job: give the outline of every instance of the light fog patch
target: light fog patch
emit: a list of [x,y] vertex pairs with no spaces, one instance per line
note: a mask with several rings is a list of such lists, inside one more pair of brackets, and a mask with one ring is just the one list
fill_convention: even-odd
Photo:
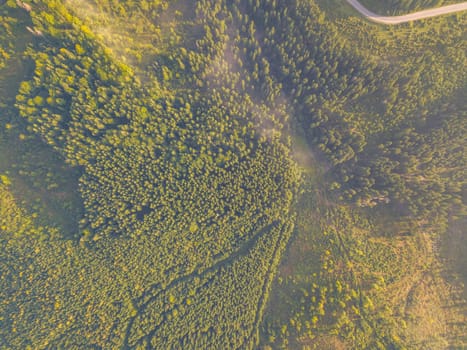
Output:
[[[205,69],[201,77],[208,91],[221,94],[225,108],[233,115],[244,115],[260,141],[272,144],[281,144],[289,148],[289,157],[301,167],[309,167],[313,163],[305,145],[297,146],[293,140],[295,136],[290,123],[291,117],[291,101],[281,92],[278,86],[273,86],[272,91],[263,91],[258,87],[262,85],[260,80],[255,81],[251,79],[250,73],[244,68],[247,59],[231,38],[238,29],[232,24],[226,28],[225,39],[215,55]],[[232,101],[242,101],[239,103],[232,103]]]
[[116,59],[128,65],[133,68],[142,68],[142,62],[145,55],[153,55],[157,51],[155,42],[160,40],[160,31],[148,18],[143,15],[136,17],[130,15],[122,17],[115,16],[110,9],[99,6],[88,0],[64,0],[65,4],[75,16],[77,16],[82,22],[96,37]]

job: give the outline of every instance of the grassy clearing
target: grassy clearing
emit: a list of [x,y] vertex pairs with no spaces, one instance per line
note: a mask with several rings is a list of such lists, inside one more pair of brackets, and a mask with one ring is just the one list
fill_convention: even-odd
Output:
[[320,5],[319,6],[326,14],[327,18],[332,20],[342,18],[346,18],[357,15],[355,9],[344,0],[331,0],[327,1],[323,0],[319,0],[315,2]]
[[461,286],[463,292],[463,296],[467,301],[467,269],[465,268],[467,265],[467,256],[465,253],[467,250],[467,240],[465,236],[465,228],[467,224],[467,219],[464,217],[461,217],[454,219],[450,222],[447,234],[440,242],[440,255],[445,262],[448,270],[452,274],[448,274],[449,278],[454,280],[453,282]]
[[198,37],[199,30],[191,20],[196,10],[196,2],[188,3],[180,0],[171,2],[170,5],[161,2],[157,12],[152,15],[142,7],[127,5],[122,2],[117,6],[110,6],[109,4],[91,0],[68,0],[64,2],[71,13],[79,19],[90,33],[94,35],[96,39],[106,47],[107,52],[112,54],[113,58],[126,64],[137,71],[141,79],[156,61],[158,56],[169,55],[173,52],[175,46],[192,47]]
[[433,233],[422,232],[414,226],[402,226],[390,218],[391,212],[383,216],[381,212],[363,211],[336,203],[322,188],[325,181],[323,172],[316,172],[316,160],[312,160],[314,165],[306,170],[303,193],[297,205],[297,220],[295,232],[279,270],[273,289],[263,328],[263,348],[314,349],[371,349],[391,346],[414,349],[438,349],[461,344],[464,330],[462,310],[456,303],[463,303],[459,293],[459,287],[446,281],[446,267],[441,264],[433,250],[435,241]]
[[52,150],[42,144],[40,140],[33,138],[26,140],[19,139],[17,134],[11,132],[0,137],[0,151],[2,155],[0,161],[0,173],[4,174],[11,180],[11,190],[20,205],[28,210],[35,219],[43,226],[59,226],[66,237],[78,234],[78,221],[82,213],[82,204],[77,189],[79,170],[71,168]]

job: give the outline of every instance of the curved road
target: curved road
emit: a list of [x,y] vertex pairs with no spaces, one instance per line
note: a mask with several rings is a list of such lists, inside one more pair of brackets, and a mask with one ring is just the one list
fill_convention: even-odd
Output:
[[463,11],[467,10],[467,2],[439,7],[440,8],[435,8],[398,16],[382,16],[374,13],[364,7],[361,3],[356,0],[345,0],[365,17],[369,20],[374,22],[386,24],[396,24],[408,22],[422,19],[432,17]]

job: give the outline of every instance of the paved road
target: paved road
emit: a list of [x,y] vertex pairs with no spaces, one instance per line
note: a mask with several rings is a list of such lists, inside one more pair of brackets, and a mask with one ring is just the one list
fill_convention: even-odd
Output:
[[467,10],[467,2],[439,7],[440,8],[435,8],[398,16],[382,16],[374,13],[369,10],[356,0],[347,0],[348,3],[369,20],[374,22],[386,24],[396,24],[403,23],[446,14],[463,11]]

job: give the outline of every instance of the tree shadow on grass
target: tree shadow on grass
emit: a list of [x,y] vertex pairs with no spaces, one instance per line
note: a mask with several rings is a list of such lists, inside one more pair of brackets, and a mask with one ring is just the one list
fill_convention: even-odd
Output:
[[9,187],[18,204],[42,226],[57,227],[65,239],[75,239],[79,232],[79,221],[83,214],[84,209],[78,188],[78,182],[82,169],[72,167],[67,164],[62,156],[29,131],[25,120],[20,117],[15,105],[15,99],[21,82],[31,75],[34,70],[33,63],[24,59],[23,54],[27,46],[36,39],[27,31],[26,27],[32,25],[30,17],[25,11],[18,9],[4,9],[7,15],[17,19],[11,33],[1,38],[2,42],[11,43],[14,52],[4,68],[0,70],[0,173],[10,183]]

